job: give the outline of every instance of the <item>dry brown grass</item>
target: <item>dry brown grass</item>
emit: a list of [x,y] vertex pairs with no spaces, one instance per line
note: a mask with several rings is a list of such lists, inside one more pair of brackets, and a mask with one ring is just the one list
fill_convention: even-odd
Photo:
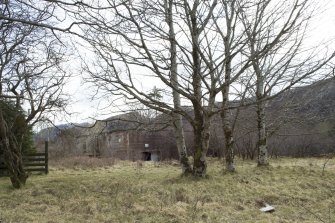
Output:
[[[102,165],[98,160],[92,161],[88,166],[76,165],[69,168],[59,168],[60,162],[52,168],[49,175],[35,175],[30,177],[27,186],[20,190],[12,190],[8,178],[0,178],[0,219],[4,222],[139,222],[303,222],[335,222],[335,160],[331,160],[327,165],[324,176],[321,175],[324,159],[283,159],[271,160],[272,165],[267,168],[257,168],[253,161],[237,161],[238,173],[230,174],[222,172],[222,162],[211,159],[209,167],[209,175],[204,179],[197,179],[190,177],[180,177],[179,167],[168,163],[155,164],[151,162],[144,162],[140,164],[136,162],[114,161],[113,165]],[[264,201],[274,206],[276,211],[272,213],[263,213],[258,210]]]
[[52,159],[49,161],[49,165],[55,168],[60,169],[87,169],[105,167],[109,167],[113,166],[116,162],[117,161],[113,158],[99,158],[84,156],[75,156],[71,157],[61,158],[56,159]]

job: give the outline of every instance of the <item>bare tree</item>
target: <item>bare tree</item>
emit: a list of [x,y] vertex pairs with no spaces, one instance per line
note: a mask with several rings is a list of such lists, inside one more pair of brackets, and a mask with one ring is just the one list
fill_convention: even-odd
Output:
[[[46,118],[43,114],[64,108],[65,104],[64,96],[62,90],[66,75],[61,66],[65,58],[65,47],[52,35],[47,31],[38,27],[9,20],[2,19],[0,22],[0,39],[1,43],[0,50],[0,100],[15,100],[18,108],[21,106],[29,108],[27,116],[25,120],[29,127]],[[0,129],[1,145],[12,183],[15,188],[19,188],[25,183],[28,176],[25,172],[23,166],[21,150],[21,146],[17,142],[11,128],[11,124],[4,120],[3,111],[0,111]],[[11,1],[6,1],[0,5],[1,15],[9,18],[11,17],[34,21],[38,22],[42,22],[48,19],[52,10],[48,5],[44,5],[44,9],[37,9],[21,2]]]
[[[129,100],[137,100],[150,108],[155,109],[163,113],[172,115],[175,128],[180,157],[183,164],[183,171],[189,172],[190,168],[188,163],[185,145],[182,132],[182,116],[190,122],[194,131],[194,155],[193,174],[199,176],[204,176],[206,172],[206,154],[208,150],[210,118],[213,114],[213,109],[215,97],[218,92],[215,83],[219,80],[213,79],[215,68],[210,71],[203,59],[202,48],[208,51],[208,47],[202,44],[206,42],[204,37],[207,33],[206,27],[218,1],[206,2],[193,1],[191,6],[188,1],[141,1],[137,2],[131,1],[110,1],[103,3],[97,3],[89,5],[80,5],[81,13],[74,13],[75,20],[80,22],[83,36],[97,56],[86,68],[92,79],[101,92],[108,92],[115,95],[121,95]],[[140,72],[144,73],[168,91],[173,103],[157,100],[149,95],[145,89],[138,83],[137,79],[141,78]],[[189,101],[193,108],[193,115],[188,108],[181,106],[181,99]]]
[[[248,42],[248,50],[245,54],[249,54],[254,58],[252,62],[252,66],[254,74],[256,102],[257,108],[258,141],[257,145],[258,149],[258,166],[268,165],[267,136],[267,129],[265,108],[268,100],[280,94],[294,86],[312,77],[318,79],[316,73],[325,67],[330,60],[335,56],[334,52],[328,53],[324,48],[316,47],[308,47],[304,46],[304,41],[310,18],[314,15],[311,9],[313,2],[306,0],[284,1],[278,2],[269,0],[265,1],[260,1],[250,6],[249,10],[256,12],[251,15],[247,10],[240,14],[243,22]],[[319,78],[324,78],[321,74]]]
[[[205,176],[207,167],[206,154],[209,146],[211,118],[220,112],[225,140],[226,169],[234,172],[233,130],[235,126],[230,117],[231,107],[235,108],[243,104],[232,105],[228,102],[235,93],[240,101],[248,95],[248,88],[255,86],[256,102],[258,106],[259,147],[259,161],[267,163],[265,114],[264,109],[266,101],[281,93],[322,68],[334,55],[324,57],[319,60],[311,60],[319,51],[315,51],[302,62],[294,59],[305,55],[301,49],[304,31],[310,15],[307,11],[309,0],[283,1],[279,3],[275,1],[250,1],[240,0],[220,1],[216,0],[206,1],[167,0],[163,1],[110,0],[101,2],[63,1],[50,1],[64,9],[74,22],[66,28],[59,28],[43,23],[0,15],[7,20],[47,28],[56,31],[71,32],[85,40],[84,46],[93,52],[92,56],[84,58],[85,70],[96,87],[98,92],[108,96],[114,102],[118,99],[139,102],[150,108],[173,117],[179,154],[182,164],[183,172],[189,172],[190,168],[187,158],[182,122],[182,117],[192,125],[194,138],[194,153],[193,174],[197,176]],[[148,80],[163,89],[170,98],[166,101],[156,99],[141,82]],[[240,92],[235,92],[235,84],[246,83],[246,87]],[[221,93],[222,99],[221,107],[215,104],[216,96]]]
[[[249,65],[249,60],[236,62],[234,61],[244,47],[245,43],[240,33],[237,32],[239,23],[238,18],[239,10],[237,10],[237,6],[238,2],[234,0],[232,1],[222,1],[223,7],[224,7],[225,23],[224,25],[225,29],[219,28],[220,32],[219,32],[222,36],[224,47],[224,58],[223,69],[224,77],[223,86],[221,91],[222,95],[222,105],[221,112],[222,124],[225,141],[225,150],[226,170],[230,172],[235,172],[234,160],[234,156],[233,145],[234,144],[232,124],[229,117],[229,100],[231,84],[240,76]],[[218,28],[220,26],[217,24]]]
[[[181,109],[181,104],[180,93],[178,92],[179,88],[178,72],[177,57],[177,46],[176,35],[174,25],[173,7],[174,1],[172,0],[164,0],[164,9],[166,16],[166,22],[169,28],[169,35],[168,33],[170,44],[170,81],[172,86],[173,86],[172,90],[173,98],[174,109]],[[173,119],[173,125],[175,129],[175,135],[179,154],[180,160],[182,167],[182,173],[184,174],[191,173],[192,171],[190,164],[188,159],[184,132],[183,128],[182,115],[175,112],[172,113]]]

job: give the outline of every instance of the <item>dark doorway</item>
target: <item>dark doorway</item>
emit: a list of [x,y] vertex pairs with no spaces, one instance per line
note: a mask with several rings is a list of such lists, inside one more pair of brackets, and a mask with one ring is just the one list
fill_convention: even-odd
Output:
[[143,152],[143,157],[144,161],[151,161],[151,153],[149,152]]

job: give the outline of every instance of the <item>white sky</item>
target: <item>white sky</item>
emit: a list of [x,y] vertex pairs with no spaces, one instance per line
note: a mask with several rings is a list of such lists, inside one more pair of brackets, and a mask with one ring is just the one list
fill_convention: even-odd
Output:
[[[73,103],[68,107],[69,112],[74,113],[70,116],[65,117],[61,116],[54,120],[56,124],[64,124],[70,122],[77,123],[88,122],[92,122],[94,118],[100,119],[115,115],[111,112],[109,113],[105,111],[103,112],[99,111],[99,108],[104,107],[102,101],[91,101],[89,96],[92,96],[93,92],[89,87],[82,79],[79,69],[79,62],[72,62],[68,65],[68,69],[74,77],[71,78],[65,87],[65,91],[72,96]],[[321,42],[328,41],[335,38],[335,0],[325,0],[320,4],[324,4],[324,11],[313,18],[311,24],[311,28],[310,39],[308,43],[312,46],[319,44]],[[143,85],[152,88],[155,84],[150,81],[150,79],[143,79]],[[331,50],[335,50],[335,46],[332,42],[332,46],[333,46]],[[117,111],[110,107],[109,111]]]

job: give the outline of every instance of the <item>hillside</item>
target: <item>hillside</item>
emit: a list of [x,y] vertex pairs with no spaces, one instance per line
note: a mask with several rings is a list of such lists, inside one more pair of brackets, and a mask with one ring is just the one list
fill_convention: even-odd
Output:
[[330,119],[334,118],[335,114],[335,78],[331,78],[329,79],[323,80],[310,85],[293,89],[273,100],[270,105],[272,109],[276,109],[279,107],[283,107],[284,104],[289,104],[297,106],[292,112],[294,112],[301,116],[307,117],[312,115],[311,119],[312,118],[326,119]]
[[279,140],[286,140],[287,144],[289,144],[286,149],[282,148],[283,154],[288,154],[295,155],[302,156],[305,152],[305,155],[314,155],[326,153],[335,153],[335,93],[335,77],[317,82],[311,85],[297,88],[290,91],[274,100],[270,105],[269,108],[270,113],[278,114],[278,111],[284,111],[285,117],[281,118],[281,121],[285,123],[275,134],[272,141]]
[[[288,91],[271,100],[267,104],[267,115],[268,131],[270,136],[268,143],[271,155],[308,156],[335,152],[335,107],[335,78],[331,78],[314,83],[311,85],[295,88]],[[56,128],[50,128],[42,131],[36,135],[35,139],[40,141],[46,139],[48,135],[50,139],[56,143],[53,149],[76,154],[83,153],[81,148],[76,148],[81,144],[80,138],[84,139],[93,138],[89,144],[94,145],[98,144],[93,141],[101,134],[110,134],[117,131],[127,131],[131,129],[139,129],[136,122],[128,122],[124,119],[134,119],[138,120],[138,114],[134,116],[135,113],[121,115],[112,117],[103,121],[98,122],[91,128],[77,128],[71,125],[63,125]],[[254,158],[256,151],[256,114],[255,105],[241,108],[236,124],[235,133],[235,148],[238,155]],[[215,116],[212,122],[212,131],[209,154],[211,156],[222,156],[224,144],[220,116]],[[184,124],[187,146],[192,154],[193,139],[192,128],[185,120]],[[167,141],[160,142],[164,144],[170,143],[169,148],[176,147],[171,139]],[[83,146],[86,152],[89,145]],[[232,111],[233,116],[236,113]],[[173,135],[172,132],[167,135]]]
[[[330,78],[310,85],[291,89],[268,101],[266,107],[266,115],[268,135],[269,135],[268,142],[269,151],[271,156],[317,156],[328,153],[335,153],[335,78]],[[242,157],[249,158],[255,158],[256,154],[257,132],[257,120],[256,105],[248,105],[250,106],[241,107],[236,120],[234,132],[236,154]],[[223,156],[224,139],[221,126],[221,121],[219,116],[215,116],[212,122],[212,131],[209,154],[213,156]],[[231,112],[231,119],[233,124],[237,110],[233,109]],[[251,98],[248,103],[254,103]]]

